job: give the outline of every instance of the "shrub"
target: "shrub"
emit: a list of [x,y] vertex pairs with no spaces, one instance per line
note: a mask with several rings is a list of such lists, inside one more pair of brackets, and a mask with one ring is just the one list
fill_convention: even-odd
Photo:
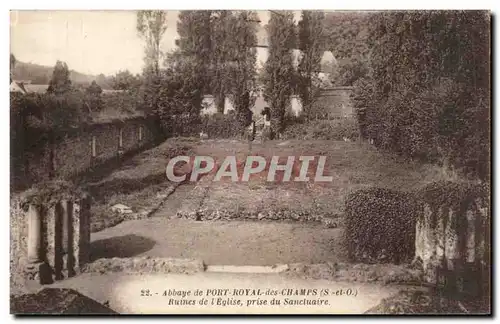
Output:
[[170,54],[167,59],[169,68],[161,71],[160,77],[152,76],[149,85],[145,85],[144,90],[144,102],[143,106],[149,111],[147,107],[151,107],[153,115],[158,117],[163,131],[165,135],[189,136],[196,135],[201,131],[201,125],[200,112],[202,107],[203,95],[203,78],[200,78],[199,62],[196,57],[183,55],[179,50]]
[[285,129],[284,136],[285,139],[313,139],[336,140],[343,140],[344,137],[355,141],[359,137],[358,132],[357,120],[353,118],[344,118],[346,119],[324,120],[316,120],[305,123],[297,123],[291,124]]
[[416,218],[420,213],[421,206],[415,195],[381,188],[369,188],[359,190],[350,194],[346,199],[345,206],[345,231],[344,243],[347,249],[349,260],[354,261],[371,263],[378,262],[387,262],[400,263],[410,261],[415,255],[415,230]]
[[90,121],[90,116],[88,109],[85,105],[85,95],[78,91],[72,91],[60,95],[48,94],[16,94],[11,93],[10,101],[11,127],[11,141],[12,147],[11,154],[11,158],[13,162],[27,154],[27,152],[38,152],[43,149],[44,143],[54,139],[52,135],[56,133],[57,131],[80,126]]
[[14,125],[15,127],[28,128],[40,128],[48,130],[55,130],[58,128],[65,128],[73,126],[78,126],[89,121],[90,115],[86,95],[80,91],[72,91],[60,95],[50,94],[27,94],[25,95],[11,94],[11,113],[20,116],[19,121],[25,123],[30,119],[34,120],[32,124]]
[[212,115],[206,115],[202,117],[202,121],[203,125],[202,130],[207,134],[209,138],[231,138],[240,136],[242,132],[240,131],[238,126],[237,115],[234,113],[223,114],[221,113],[217,113]]
[[131,91],[123,91],[125,92],[106,93],[101,96],[102,104],[105,109],[113,109],[121,111],[125,113],[134,113],[138,108],[139,95]]

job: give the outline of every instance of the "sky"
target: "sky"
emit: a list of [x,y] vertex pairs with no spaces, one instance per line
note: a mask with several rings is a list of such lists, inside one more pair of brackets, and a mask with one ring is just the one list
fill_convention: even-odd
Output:
[[[102,73],[108,76],[126,68],[133,73],[140,73],[143,65],[144,48],[143,41],[136,32],[136,11],[11,11],[10,36],[10,50],[19,61],[50,66],[54,66],[57,60],[65,61],[71,69],[83,73],[96,75]],[[178,11],[167,11],[167,29],[161,44],[162,51],[166,52],[174,48],[177,35],[176,27]],[[269,11],[258,11],[262,24],[267,24],[269,17]],[[296,21],[301,16],[298,10],[295,14]]]

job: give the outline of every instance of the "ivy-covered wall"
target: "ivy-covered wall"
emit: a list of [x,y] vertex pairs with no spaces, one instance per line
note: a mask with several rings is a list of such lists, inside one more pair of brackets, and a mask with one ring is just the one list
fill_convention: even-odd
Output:
[[[21,148],[23,142],[13,143],[13,145],[20,145],[16,148],[17,156],[11,156],[11,175],[14,189],[23,189],[34,183],[55,178],[68,178],[83,173],[96,166],[131,151],[139,149],[155,140],[156,135],[150,122],[143,118],[135,118],[130,120],[86,125],[79,128],[60,130],[56,131],[51,134],[41,131],[39,135],[28,134],[32,139],[27,147]],[[120,142],[120,132],[122,138]]]

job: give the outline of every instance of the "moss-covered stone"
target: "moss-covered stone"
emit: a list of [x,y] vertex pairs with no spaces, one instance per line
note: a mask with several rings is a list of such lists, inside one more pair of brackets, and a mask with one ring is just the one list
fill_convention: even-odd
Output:
[[27,209],[29,205],[34,205],[38,207],[50,208],[62,200],[69,201],[78,201],[87,198],[88,194],[69,181],[61,180],[55,180],[51,181],[48,181],[35,184],[21,195],[21,206],[23,209]]
[[97,315],[102,314],[117,314],[116,312],[92,299],[79,293],[75,290],[69,289],[46,288],[35,294],[28,294],[15,297],[11,297],[10,304],[10,312],[14,314],[27,315],[31,314],[35,315],[40,314],[93,314]]
[[416,289],[403,290],[393,296],[382,300],[380,304],[368,310],[365,314],[395,315],[414,314],[424,315],[451,314],[490,314],[490,302],[487,300],[463,301],[458,301],[450,298],[446,298],[433,291]]
[[419,191],[418,195],[424,206],[423,211],[418,218],[416,226],[416,251],[415,260],[422,264],[426,282],[437,285],[445,290],[457,295],[479,296],[485,291],[489,295],[489,272],[490,266],[489,253],[491,246],[490,237],[489,190],[488,185],[460,182],[436,182],[426,186]]

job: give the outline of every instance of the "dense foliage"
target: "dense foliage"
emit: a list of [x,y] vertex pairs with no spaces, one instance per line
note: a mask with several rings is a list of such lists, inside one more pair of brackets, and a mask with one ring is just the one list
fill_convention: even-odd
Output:
[[91,111],[95,112],[96,111],[100,111],[103,107],[103,103],[101,95],[103,91],[101,87],[95,82],[97,81],[93,81],[90,86],[86,88],[86,95],[88,104],[91,110]]
[[490,18],[488,13],[479,11],[408,11],[375,13],[369,19],[370,33],[369,42],[370,50],[369,71],[365,77],[357,81],[354,99],[363,137],[373,138],[377,146],[414,158],[419,158],[457,168],[473,176],[485,179],[489,175],[490,75],[489,71],[490,47]]
[[57,61],[53,71],[51,81],[50,79],[49,86],[47,92],[58,94],[62,94],[72,90],[72,84],[70,78],[70,73],[67,65],[65,62]]
[[257,39],[255,22],[258,18],[256,12],[248,11],[241,11],[233,16],[230,20],[229,29],[230,33],[229,38],[233,41],[226,47],[228,52],[226,55],[227,60],[225,66],[227,67],[228,77],[224,88],[227,89],[226,95],[233,104],[236,115],[236,122],[235,126],[241,131],[250,124],[252,117],[252,113],[250,109],[254,104],[257,93],[256,66],[256,51]]
[[158,100],[156,112],[160,119],[163,127],[168,133],[192,135],[200,131],[202,126],[199,113],[202,107],[203,95],[210,93],[214,95],[217,108],[222,112],[224,98],[231,100],[236,112],[236,118],[232,126],[241,132],[250,123],[252,116],[250,109],[255,100],[256,78],[255,66],[256,54],[255,50],[256,40],[255,29],[256,13],[249,11],[228,12],[224,11],[183,11],[179,13],[177,49],[166,55],[165,68],[161,71],[159,79],[159,87],[156,92]]
[[286,109],[290,102],[290,96],[292,95],[294,86],[292,82],[294,78],[295,72],[293,62],[292,50],[295,44],[295,29],[293,13],[289,11],[284,11],[276,12],[272,11],[267,27],[269,40],[269,55],[265,65],[265,70],[263,75],[264,91],[264,98],[269,103],[271,110],[271,137],[277,137],[283,130]]
[[202,128],[203,132],[207,134],[209,138],[233,138],[241,136],[241,131],[237,127],[233,126],[238,122],[236,113],[234,111],[230,111],[230,112],[226,114],[218,113],[211,115],[206,115],[202,117]]
[[349,259],[353,261],[372,263],[379,262],[402,263],[411,261],[415,253],[415,227],[417,216],[422,213],[422,207],[415,195],[381,188],[369,188],[359,190],[350,194],[345,200],[345,237],[344,241],[346,245]]
[[16,62],[17,61],[14,55],[11,52],[10,57],[10,83],[12,83],[12,76],[14,68],[15,68]]
[[340,119],[328,120],[309,120],[307,123],[302,120],[296,121],[288,119],[287,122],[287,127],[283,133],[283,139],[314,140],[330,140],[341,141],[345,139],[353,141],[359,138],[359,133],[357,121],[353,118],[338,118]]
[[57,179],[34,184],[31,188],[24,192],[21,202],[21,208],[26,209],[31,205],[33,205],[47,209],[64,200],[71,201],[75,201],[79,202],[83,199],[88,198],[88,194],[69,181]]
[[85,94],[79,91],[72,91],[63,95],[45,94],[29,94],[11,93],[11,115],[18,116],[23,120],[23,124],[14,126],[24,128],[53,129],[77,126],[89,121],[90,112],[87,103]]
[[348,12],[349,11],[341,12],[326,12],[324,23],[326,31],[325,47],[334,54],[336,61],[331,78],[335,85],[344,86],[350,86],[357,80],[368,73],[369,55],[370,50],[369,46],[370,26],[369,21],[370,17],[374,13],[354,11]]
[[234,16],[232,12],[228,10],[221,10],[219,11],[213,11],[211,15],[210,31],[211,35],[211,39],[210,43],[211,47],[210,78],[210,91],[214,97],[216,109],[220,113],[224,113],[225,99],[227,92],[226,85],[230,82],[228,70],[229,53],[228,48],[230,47],[233,40],[231,33],[230,26],[233,22]]
[[160,47],[161,40],[167,28],[166,16],[166,12],[159,10],[142,10],[137,12],[137,22],[136,27],[138,34],[142,37],[145,42],[145,54],[144,59],[145,65],[143,70],[144,80],[144,89],[143,94],[145,103],[144,107],[146,113],[154,115],[158,107],[158,94],[160,74],[160,61],[162,53]]
[[129,70],[118,71],[114,76],[111,76],[111,82],[113,90],[127,90],[125,91],[137,90],[142,84],[142,77],[139,75],[133,75]]
[[161,125],[163,130],[166,135],[183,135],[190,136],[199,132],[200,122],[200,112],[202,105],[203,95],[198,72],[199,68],[195,58],[191,56],[184,57],[180,51],[177,51],[169,54],[167,61],[169,66],[166,69],[161,71],[159,82],[160,86],[157,93],[158,99],[158,106],[156,112],[160,119]]
[[298,93],[300,97],[303,109],[303,114],[307,116],[314,99],[319,93],[319,87],[315,86],[318,82],[312,82],[318,78],[318,74],[321,68],[321,59],[325,48],[324,39],[325,39],[323,26],[324,14],[322,11],[302,11],[302,17],[298,24],[299,31],[298,34],[298,46],[302,53],[299,63],[297,77]]
[[142,103],[141,99],[141,95],[136,92],[132,91],[126,91],[122,92],[119,92],[103,94],[100,99],[102,102],[103,107],[102,114],[112,110],[117,112],[123,116],[126,116],[132,114],[137,114]]

